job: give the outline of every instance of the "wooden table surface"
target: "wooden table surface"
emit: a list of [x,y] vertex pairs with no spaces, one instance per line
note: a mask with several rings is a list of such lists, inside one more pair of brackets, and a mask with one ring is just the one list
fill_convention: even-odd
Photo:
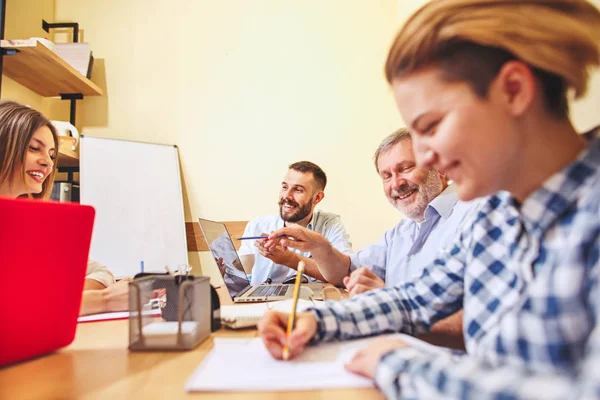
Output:
[[[366,400],[383,398],[376,389],[317,390],[297,392],[287,392],[185,393],[184,384],[212,347],[214,337],[224,337],[241,338],[258,336],[255,329],[233,331],[224,329],[219,330],[193,350],[181,352],[132,352],[128,351],[128,320],[113,321],[84,323],[78,325],[75,341],[70,346],[48,355],[0,369],[0,399],[66,399],[70,398],[111,399],[165,398],[172,399],[191,397],[217,399],[223,398],[242,399],[355,399]],[[228,302],[226,297],[222,303]]]

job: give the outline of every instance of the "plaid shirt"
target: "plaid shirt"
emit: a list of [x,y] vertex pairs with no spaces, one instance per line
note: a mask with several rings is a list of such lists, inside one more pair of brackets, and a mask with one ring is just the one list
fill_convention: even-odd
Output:
[[376,290],[344,302],[330,303],[326,307],[312,310],[318,321],[318,333],[314,340],[343,340],[398,331],[414,335],[426,333],[434,323],[464,308],[463,330],[468,355],[458,358],[434,356],[407,347],[384,354],[377,370],[374,382],[388,398],[466,398],[483,399],[600,397],[600,328],[595,327],[600,314],[600,181],[600,140],[594,139],[578,159],[550,178],[520,205],[506,193],[490,196],[453,246],[427,267],[419,279],[399,287]]

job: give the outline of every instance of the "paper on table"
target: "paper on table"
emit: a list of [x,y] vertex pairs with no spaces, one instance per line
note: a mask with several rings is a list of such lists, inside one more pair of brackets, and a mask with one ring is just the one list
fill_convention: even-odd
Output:
[[[221,306],[221,319],[226,326],[235,329],[245,327],[255,326],[261,317],[269,310],[273,310],[287,312],[291,312],[292,299],[287,300],[258,303],[253,304],[227,305]],[[298,299],[297,312],[301,312],[314,305],[311,301]]]
[[[165,336],[176,336],[179,331],[179,323],[176,321],[163,321],[159,322],[152,322],[142,327],[142,331],[144,336],[162,337]],[[194,321],[185,321],[181,323],[181,328],[182,334],[195,334],[196,330],[198,326],[198,323]]]
[[[175,321],[155,321],[143,326],[142,331],[146,346],[149,347],[157,346],[162,347],[175,346],[178,344],[179,322]],[[195,337],[198,326],[198,323],[194,321],[185,321],[181,323],[181,329],[182,339],[185,343],[192,342]]]
[[[344,388],[373,387],[372,381],[346,371],[344,366],[354,355],[357,351],[380,337],[343,342],[324,343],[314,347],[307,347],[302,355],[290,361],[281,361],[273,359],[264,347],[260,338],[248,339],[233,339],[215,338],[213,349],[188,380],[185,387],[187,391],[287,391]],[[406,335],[393,335],[389,338],[407,339],[414,346],[429,352],[450,353],[447,349],[438,348]]]
[[[110,312],[106,313],[94,314],[83,316],[78,317],[78,323],[87,322],[92,322],[103,321],[124,319],[128,319],[130,315],[130,311],[125,311],[121,312]],[[147,313],[148,316],[161,317],[161,309],[154,309]]]

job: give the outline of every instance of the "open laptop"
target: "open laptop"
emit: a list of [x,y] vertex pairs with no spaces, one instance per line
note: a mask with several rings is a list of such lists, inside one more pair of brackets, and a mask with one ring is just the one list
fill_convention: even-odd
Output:
[[3,304],[0,317],[0,366],[47,353],[70,344],[74,339],[84,284],[95,211],[92,207],[35,200],[11,199],[0,198],[0,296]]
[[[243,268],[237,252],[225,225],[221,223],[199,218],[199,223],[205,239],[208,245],[230,295],[234,302],[259,302],[275,300],[281,300],[293,297],[293,284],[287,284],[277,283],[271,284],[251,285],[247,275]],[[315,295],[313,298],[318,299],[323,288],[322,284],[310,284],[311,289]],[[308,299],[310,293],[306,293],[302,290],[300,298]]]

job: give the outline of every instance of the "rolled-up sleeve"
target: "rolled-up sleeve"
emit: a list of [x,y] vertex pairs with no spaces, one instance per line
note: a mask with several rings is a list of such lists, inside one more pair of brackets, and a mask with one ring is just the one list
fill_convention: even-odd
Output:
[[86,279],[91,279],[99,282],[106,287],[107,287],[115,283],[114,277],[107,267],[96,261],[88,260],[86,275]]

